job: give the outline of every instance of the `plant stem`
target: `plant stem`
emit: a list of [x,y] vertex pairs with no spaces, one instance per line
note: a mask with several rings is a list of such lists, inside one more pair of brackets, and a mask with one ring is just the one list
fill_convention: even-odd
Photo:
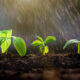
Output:
[[78,44],[78,54],[80,54],[80,41]]
[[7,56],[7,52],[6,50],[6,54]]
[[11,38],[15,38],[15,36],[11,36]]
[[43,45],[42,52],[45,57],[44,47],[45,49],[45,42],[43,40]]

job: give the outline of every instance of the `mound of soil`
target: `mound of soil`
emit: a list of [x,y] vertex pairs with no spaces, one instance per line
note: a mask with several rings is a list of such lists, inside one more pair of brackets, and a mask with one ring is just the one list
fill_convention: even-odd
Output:
[[0,79],[5,80],[5,79],[7,80],[11,79],[9,80],[80,80],[80,55],[74,54],[75,55],[69,54],[48,54],[45,56],[41,55],[29,54],[24,57],[19,57],[21,56],[14,54],[10,53],[7,55],[0,55]]

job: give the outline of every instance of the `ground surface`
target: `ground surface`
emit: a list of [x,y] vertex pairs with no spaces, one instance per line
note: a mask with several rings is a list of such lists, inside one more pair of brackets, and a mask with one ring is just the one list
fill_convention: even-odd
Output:
[[25,56],[26,57],[21,57],[15,54],[8,53],[10,54],[6,55],[0,55],[0,80],[3,79],[1,80],[6,80],[4,79],[9,80],[9,79],[12,80],[80,80],[80,55],[76,55],[62,54],[49,54],[45,56],[41,55],[30,54]]

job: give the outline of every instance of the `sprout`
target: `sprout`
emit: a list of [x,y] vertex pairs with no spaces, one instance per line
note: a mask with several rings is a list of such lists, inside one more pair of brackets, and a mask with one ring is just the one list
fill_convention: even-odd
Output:
[[56,41],[56,38],[53,36],[48,36],[45,40],[45,41],[41,38],[43,37],[37,36],[35,37],[38,39],[32,42],[32,46],[39,46],[40,52],[44,54],[43,55],[47,54],[49,52],[49,48],[48,48],[47,44],[51,42]]
[[80,52],[79,48],[80,50],[80,41],[76,39],[72,39],[72,40],[67,41],[64,46],[63,49],[64,49],[69,45],[75,43],[79,44],[78,45],[78,55]]
[[0,44],[2,53],[8,52],[7,51],[11,44],[11,39],[12,37],[13,41],[14,46],[19,54],[21,56],[25,56],[26,52],[26,45],[23,39],[19,37],[13,36],[12,35],[12,30],[4,30],[0,31]]

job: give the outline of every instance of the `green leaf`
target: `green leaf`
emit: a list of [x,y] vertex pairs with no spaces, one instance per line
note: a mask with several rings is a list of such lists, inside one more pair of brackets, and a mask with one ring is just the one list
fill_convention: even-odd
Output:
[[3,53],[5,53],[10,46],[11,44],[11,39],[6,39],[1,45],[2,54]]
[[11,37],[12,35],[12,30],[1,30],[0,33],[0,37]]
[[0,46],[6,39],[6,37],[0,37]]
[[1,30],[0,33],[0,37],[5,37],[7,33],[7,30]]
[[26,52],[26,45],[23,39],[19,37],[13,37],[13,42],[14,46],[16,49],[20,56],[25,56]]
[[1,30],[0,33],[0,42],[2,53],[5,53],[10,46],[11,44],[11,42],[12,30]]
[[36,40],[32,42],[32,46],[39,46],[43,43],[39,40]]
[[72,39],[72,40],[67,41],[64,46],[63,49],[64,49],[69,45],[74,43],[78,43],[80,41],[76,39]]
[[56,38],[52,36],[48,36],[45,41],[45,44],[55,41],[56,41]]
[[12,35],[12,30],[7,30],[7,37],[11,37]]
[[44,49],[43,55],[44,55],[49,52],[49,50],[48,46],[45,46]]
[[36,36],[36,38],[43,42],[43,41],[42,37],[38,36]]

